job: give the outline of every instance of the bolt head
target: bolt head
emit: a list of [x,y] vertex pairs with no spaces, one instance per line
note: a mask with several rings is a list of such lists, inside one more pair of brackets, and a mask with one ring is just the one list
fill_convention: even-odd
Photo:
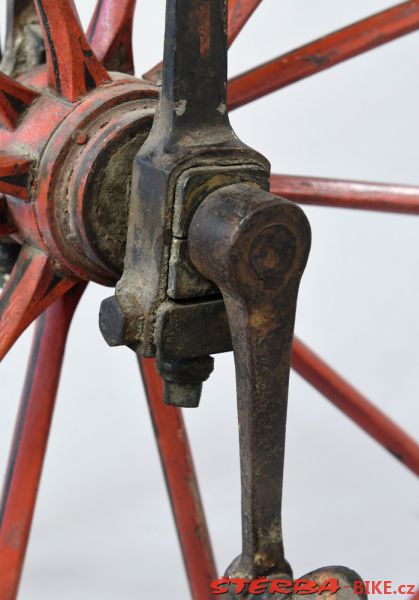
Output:
[[132,346],[137,344],[141,341],[141,337],[143,326],[143,315],[141,307],[136,297],[132,294],[126,294],[122,293],[106,299],[102,302],[99,317],[99,326],[102,334],[108,345],[112,347],[124,345]]
[[88,141],[88,135],[85,131],[77,130],[73,135],[74,142],[79,145],[85,145]]

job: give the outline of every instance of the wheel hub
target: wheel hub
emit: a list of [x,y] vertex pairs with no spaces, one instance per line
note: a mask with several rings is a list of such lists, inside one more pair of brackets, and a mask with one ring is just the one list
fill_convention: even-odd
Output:
[[[123,269],[133,158],[150,131],[158,96],[157,88],[153,85],[126,75],[112,74],[112,80],[101,85],[75,104],[70,104],[43,87],[46,72],[42,68],[34,75],[22,79],[22,83],[35,89],[40,95],[26,113],[23,121],[13,133],[12,139],[9,131],[0,132],[0,144],[12,153],[18,145],[25,155],[34,157],[27,182],[28,196],[25,203],[12,197],[8,198],[9,211],[21,231],[25,231],[31,243],[45,250],[65,275],[114,286]],[[28,131],[32,134],[30,147],[27,142]]]

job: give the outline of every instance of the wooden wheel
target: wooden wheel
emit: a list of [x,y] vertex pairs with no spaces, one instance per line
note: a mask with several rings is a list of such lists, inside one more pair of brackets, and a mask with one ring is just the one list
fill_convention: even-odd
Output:
[[[22,2],[10,0],[6,41],[0,80],[0,231],[5,283],[0,300],[0,359],[5,357],[18,338],[33,322],[37,322],[4,488],[0,512],[0,600],[16,599],[31,526],[67,336],[73,313],[88,281],[115,287],[123,268],[132,161],[149,134],[158,101],[162,64],[156,65],[141,78],[135,78],[132,46],[135,0],[99,0],[86,35],[83,31],[73,1],[29,0]],[[162,384],[153,358],[141,358],[140,364],[192,594],[196,600],[210,599],[209,584],[217,575],[185,428],[179,409],[164,406]],[[230,111],[419,28],[419,0],[410,0],[290,52],[229,81],[228,104]],[[294,338],[292,368],[409,469],[419,476],[419,445],[301,341]],[[271,193],[302,204],[414,214],[419,213],[419,187],[275,174],[271,178]],[[228,38],[232,43],[263,0],[230,0]],[[117,198],[125,198],[124,207],[114,210]]]

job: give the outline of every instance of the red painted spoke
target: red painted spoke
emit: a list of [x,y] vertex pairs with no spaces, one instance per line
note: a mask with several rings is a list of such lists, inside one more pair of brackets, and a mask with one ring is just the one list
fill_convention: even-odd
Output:
[[228,27],[229,45],[230,47],[247,22],[261,3],[263,0],[236,0],[234,1],[230,0],[228,8]]
[[410,0],[351,25],[317,40],[253,69],[231,80],[229,84],[228,101],[230,111],[243,105],[335,65],[378,46],[382,45],[419,28],[419,0]]
[[2,360],[15,342],[27,327],[52,303],[75,285],[76,281],[61,277],[45,254],[28,246],[23,246],[9,280],[0,297],[0,360]]
[[85,285],[79,285],[55,302],[39,319],[35,331],[32,350],[15,429],[0,507],[0,600],[16,600],[21,575],[31,527],[46,450],[65,348],[66,339],[74,311]]
[[3,73],[0,73],[0,123],[5,127],[9,129],[14,129],[18,123],[26,109],[31,105],[38,96],[37,92],[15,81]]
[[163,402],[163,387],[153,359],[140,358],[139,361],[149,405],[171,501],[191,590],[194,600],[203,600],[212,598],[209,592],[209,583],[217,578],[213,556],[190,449],[181,411],[175,408],[166,406]]
[[[228,41],[230,47],[234,41],[251,16],[262,1],[263,0],[229,0],[228,17]],[[163,63],[161,62],[143,75],[143,78],[150,81],[157,82],[162,72],[163,67]]]
[[50,86],[60,95],[73,102],[105,81],[109,80],[109,75],[93,52],[82,29],[73,0],[35,0],[40,20],[47,53],[48,77]]
[[11,224],[7,222],[1,222],[0,220],[0,238],[3,237],[7,236],[15,232],[15,227]]
[[2,222],[1,219],[1,215],[0,218],[0,238],[3,237],[7,236],[15,232],[17,230],[16,229],[13,224],[12,224],[8,222]]
[[0,238],[3,237],[7,236],[15,232],[17,230],[16,229],[13,224],[7,221],[2,221],[1,214],[0,217]]
[[162,61],[156,65],[151,69],[145,73],[144,73],[142,77],[146,80],[152,82],[157,83],[161,77],[162,72],[163,68],[163,63]]
[[6,194],[25,200],[29,200],[29,173],[32,162],[31,160],[24,158],[0,153],[0,192]]
[[419,187],[404,185],[388,184],[309,177],[281,175],[271,175],[271,192],[301,204],[331,207],[367,210],[419,215]]
[[378,409],[300,341],[295,338],[293,347],[292,366],[297,372],[380,444],[412,471],[419,476],[419,444]]
[[98,0],[95,12],[91,21],[88,31],[87,37],[98,59],[100,60],[107,70],[113,71],[117,71],[134,74],[134,60],[132,43],[134,16],[136,0]]

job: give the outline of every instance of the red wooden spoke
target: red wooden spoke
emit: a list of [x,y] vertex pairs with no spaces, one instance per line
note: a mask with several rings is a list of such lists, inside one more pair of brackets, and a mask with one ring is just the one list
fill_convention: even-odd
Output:
[[3,237],[7,236],[15,232],[16,230],[12,223],[6,222],[2,222],[0,216],[0,238]]
[[142,75],[143,79],[156,83],[157,83],[161,76],[163,68],[163,63],[162,61],[156,65],[151,69]]
[[73,0],[35,0],[42,28],[47,54],[48,76],[49,84],[57,93],[70,101],[74,102],[87,93],[105,81],[110,79],[108,74],[93,52],[82,29]]
[[0,193],[8,194],[24,200],[29,200],[29,174],[32,161],[26,158],[0,153]]
[[136,0],[98,0],[95,12],[91,21],[88,31],[87,36],[93,50],[106,69],[112,71],[117,71],[134,74],[134,62],[132,40],[133,34],[134,12],[135,12]]
[[[230,47],[234,41],[251,16],[263,0],[229,0],[228,5],[228,43]],[[157,82],[163,69],[163,63],[161,62],[143,75],[143,78],[150,81]]]
[[262,1],[263,0],[238,0],[234,1],[230,0],[228,4],[228,36],[229,46],[231,46],[234,41],[249,19],[253,14]]
[[419,444],[379,410],[299,340],[295,338],[293,347],[292,366],[299,374],[348,416],[352,420],[406,466],[417,475],[419,475]]
[[175,408],[166,406],[163,402],[163,387],[153,359],[139,358],[139,362],[159,450],[169,492],[191,590],[194,600],[203,600],[212,598],[209,592],[209,583],[217,578],[214,560],[189,445],[181,411]]
[[28,246],[23,246],[9,280],[0,297],[0,360],[2,360],[14,343],[28,326],[51,304],[68,290],[75,285],[75,281],[59,275],[48,257],[40,251]]
[[12,79],[3,73],[0,73],[0,123],[5,127],[12,130],[16,127],[23,114],[39,95],[38,93],[31,89]]
[[410,0],[337,31],[277,58],[236,77],[230,81],[228,92],[228,104],[230,110],[234,109],[284,87],[335,65],[406,34],[419,28],[419,0]]
[[34,336],[32,351],[16,424],[0,507],[0,600],[15,600],[17,594],[30,532],[47,445],[64,353],[66,340],[72,317],[85,286],[82,284],[75,287],[64,296],[56,301],[38,320]]
[[419,215],[419,187],[415,186],[377,183],[359,181],[337,180],[323,178],[281,175],[271,175],[271,192],[301,204],[332,207],[356,209]]

